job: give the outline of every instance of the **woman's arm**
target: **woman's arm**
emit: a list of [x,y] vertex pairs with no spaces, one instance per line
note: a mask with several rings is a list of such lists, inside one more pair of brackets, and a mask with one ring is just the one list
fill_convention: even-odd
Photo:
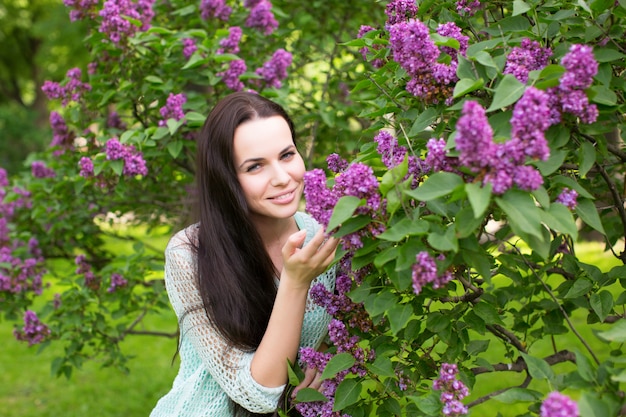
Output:
[[252,377],[260,384],[269,387],[283,386],[288,380],[288,360],[294,364],[298,352],[308,290],[312,280],[327,269],[334,257],[338,241],[333,238],[326,238],[321,227],[307,245],[301,248],[306,236],[306,231],[302,230],[290,236],[283,249],[283,255],[284,265],[276,298],[267,329],[257,350],[254,355],[251,366]]

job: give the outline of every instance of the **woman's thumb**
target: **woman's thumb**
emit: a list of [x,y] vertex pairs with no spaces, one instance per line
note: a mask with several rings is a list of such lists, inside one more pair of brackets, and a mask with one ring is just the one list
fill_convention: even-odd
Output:
[[301,230],[289,236],[283,248],[283,252],[289,255],[293,254],[295,252],[302,247],[303,244],[306,237],[306,230]]

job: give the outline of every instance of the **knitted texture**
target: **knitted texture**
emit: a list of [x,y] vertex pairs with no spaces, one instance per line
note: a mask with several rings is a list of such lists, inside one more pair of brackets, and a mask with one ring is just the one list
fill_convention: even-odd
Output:
[[[170,391],[158,401],[150,417],[191,417],[226,416],[231,415],[229,397],[247,410],[257,413],[267,413],[275,411],[285,386],[275,387],[265,387],[256,382],[251,375],[251,363],[255,352],[246,352],[229,346],[227,342],[211,324],[203,309],[194,308],[202,305],[196,282],[196,257],[189,244],[189,238],[196,229],[195,225],[177,233],[170,241],[165,251],[165,282],[169,298],[180,324],[180,368]],[[300,347],[318,347],[326,336],[330,317],[323,308],[313,302],[309,293],[307,300],[301,336]],[[295,216],[298,227],[307,231],[306,243],[311,239],[320,225],[307,214],[298,212]],[[334,291],[336,271],[332,268],[314,279],[312,284],[321,283],[330,291]],[[183,320],[179,320],[186,313]]]

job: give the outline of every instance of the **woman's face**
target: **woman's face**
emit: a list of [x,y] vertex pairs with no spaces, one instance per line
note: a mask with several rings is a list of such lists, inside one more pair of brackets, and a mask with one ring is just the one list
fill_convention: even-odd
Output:
[[242,188],[251,213],[264,218],[281,219],[291,217],[298,209],[304,185],[303,180],[305,169],[304,163],[293,142],[290,129],[286,120],[279,115],[267,118],[259,118],[248,121],[242,124],[235,130],[234,139],[234,161],[238,179]]

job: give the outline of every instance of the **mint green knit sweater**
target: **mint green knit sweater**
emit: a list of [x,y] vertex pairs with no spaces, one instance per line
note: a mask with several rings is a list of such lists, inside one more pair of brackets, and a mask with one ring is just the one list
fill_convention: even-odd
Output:
[[[203,309],[196,309],[186,315],[180,326],[180,368],[170,391],[161,398],[151,413],[150,417],[229,417],[229,398],[241,405],[244,409],[257,413],[267,413],[275,411],[284,386],[270,388],[261,385],[252,378],[250,367],[254,352],[245,352],[228,346],[227,342],[210,323]],[[195,225],[177,233],[170,241],[165,251],[165,283],[170,301],[180,323],[180,317],[194,306],[201,305],[201,300],[196,284],[196,264],[195,255],[189,247],[189,236],[193,236]],[[318,347],[326,335],[330,317],[324,309],[313,303],[309,293],[300,342],[301,347]],[[298,228],[307,230],[306,243],[310,240],[320,226],[308,214],[297,212],[295,217]],[[312,285],[320,281],[331,291],[335,289],[335,272],[332,268],[314,280]]]

